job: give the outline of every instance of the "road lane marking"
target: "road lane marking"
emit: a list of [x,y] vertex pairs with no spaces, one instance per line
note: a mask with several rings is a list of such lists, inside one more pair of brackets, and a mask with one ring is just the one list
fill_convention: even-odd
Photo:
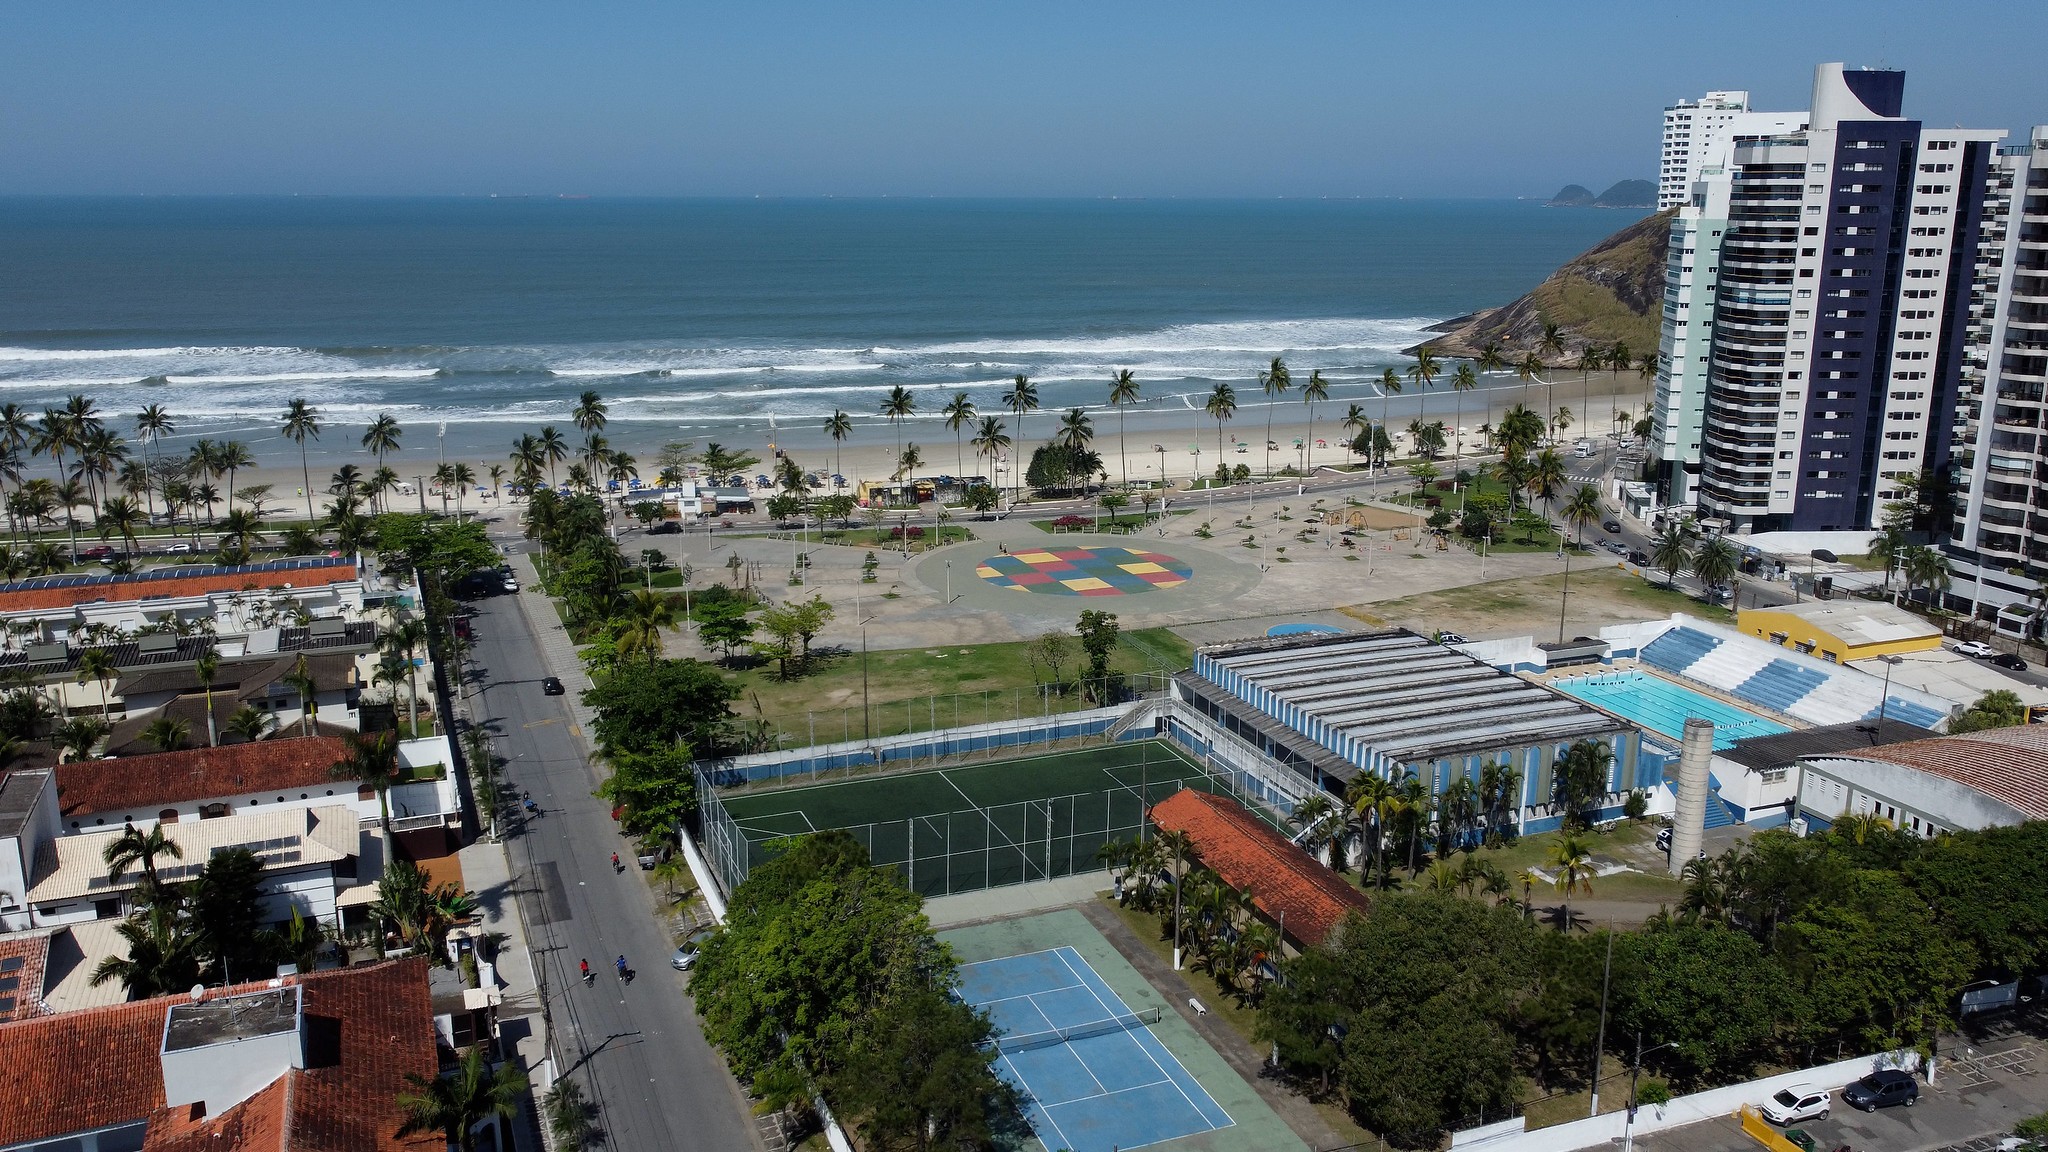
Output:
[[527,723],[521,726],[525,729],[530,729],[555,724],[560,722],[560,718],[556,717]]

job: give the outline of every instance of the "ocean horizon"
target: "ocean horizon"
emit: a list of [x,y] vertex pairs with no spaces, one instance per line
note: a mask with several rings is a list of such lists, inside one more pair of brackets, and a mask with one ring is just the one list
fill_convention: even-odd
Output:
[[162,403],[179,422],[179,438],[232,436],[261,456],[297,455],[273,427],[287,400],[305,396],[339,429],[389,411],[422,443],[446,422],[449,448],[498,455],[516,433],[566,420],[579,392],[595,388],[610,401],[613,441],[634,448],[673,439],[751,443],[790,429],[817,440],[817,426],[837,407],[875,425],[880,397],[899,384],[913,391],[926,421],[958,390],[989,411],[1017,373],[1033,378],[1045,409],[1102,406],[1110,373],[1131,368],[1144,390],[1132,426],[1185,422],[1218,380],[1237,387],[1245,416],[1256,416],[1258,370],[1283,355],[1299,380],[1322,370],[1335,408],[1380,398],[1371,381],[1438,322],[1515,298],[1560,264],[1643,213],[1547,208],[1527,200],[1166,200],[689,199],[685,198],[10,197],[0,208],[0,398],[38,411],[78,391],[113,418]]

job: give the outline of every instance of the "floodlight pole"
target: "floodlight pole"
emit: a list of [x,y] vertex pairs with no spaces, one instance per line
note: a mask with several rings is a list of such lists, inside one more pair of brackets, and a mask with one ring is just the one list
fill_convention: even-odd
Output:
[[1572,556],[1568,550],[1564,554],[1565,563],[1560,606],[1560,618],[1558,636],[1558,641],[1561,645],[1565,639],[1566,618],[1569,590],[1570,561]]

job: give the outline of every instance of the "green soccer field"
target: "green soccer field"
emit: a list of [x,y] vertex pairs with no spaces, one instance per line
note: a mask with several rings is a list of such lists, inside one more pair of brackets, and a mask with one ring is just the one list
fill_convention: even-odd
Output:
[[846,829],[865,845],[876,865],[898,865],[912,887],[929,896],[1067,875],[1097,867],[1096,852],[1105,841],[1134,837],[1148,807],[1185,786],[1219,793],[1228,787],[1166,742],[1148,740],[1069,752],[721,797],[724,814],[746,843],[749,868],[765,859],[771,840],[823,829]]

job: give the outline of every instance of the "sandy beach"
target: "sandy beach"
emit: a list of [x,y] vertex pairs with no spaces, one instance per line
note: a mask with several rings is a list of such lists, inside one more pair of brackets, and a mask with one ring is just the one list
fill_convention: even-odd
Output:
[[[767,472],[775,450],[786,452],[807,471],[844,474],[850,484],[885,478],[895,470],[899,429],[877,415],[856,414],[853,435],[837,445],[821,428],[732,425],[721,435],[691,435],[663,426],[614,421],[603,432],[614,449],[634,454],[643,479],[652,482],[661,445],[681,439],[700,453],[710,441],[763,458],[750,474]],[[1127,431],[1119,437],[1119,412],[1105,407],[1090,410],[1098,450],[1112,482],[1185,484],[1213,473],[1218,457],[1218,423],[1202,411],[1139,406],[1124,413]],[[1222,460],[1258,475],[1307,462],[1310,468],[1352,463],[1341,421],[1350,404],[1357,401],[1374,422],[1381,418],[1381,401],[1342,398],[1319,404],[1312,428],[1296,392],[1270,406],[1272,451],[1266,451],[1268,405],[1263,394],[1240,392],[1238,414],[1222,426]],[[467,463],[486,488],[492,464],[508,467],[511,441],[524,431],[538,432],[545,419],[529,429],[505,425],[448,425],[445,438],[432,426],[407,426],[401,448],[386,461],[415,492],[390,496],[391,507],[440,507],[430,479],[440,462]],[[1584,383],[1568,372],[1553,381],[1555,401],[1575,413],[1567,437],[1608,435],[1615,427],[1609,417],[1615,408],[1640,416],[1647,384],[1635,373],[1595,373]],[[298,447],[273,432],[264,435],[254,426],[243,436],[258,464],[237,474],[237,488],[268,483],[267,519],[294,519],[306,514]],[[956,439],[937,416],[922,414],[901,422],[902,444],[916,444],[924,461],[919,475],[989,475],[989,461],[977,458],[969,428]],[[1542,383],[1526,388],[1514,377],[1489,377],[1485,385],[1463,395],[1461,420],[1468,454],[1476,452],[1481,426],[1515,403],[1543,408],[1547,393]],[[376,458],[358,446],[360,427],[331,423],[306,451],[317,507],[324,508],[331,475],[345,462],[373,471]],[[1017,417],[1005,410],[983,410],[1002,419],[1014,442],[1002,462],[1001,480],[1010,485],[1009,462],[1023,460],[1058,429],[1061,411],[1028,412],[1019,438]],[[1423,398],[1407,392],[1386,402],[1387,419],[1398,435],[1418,415],[1451,423],[1460,403],[1441,385]],[[467,510],[500,506],[472,488],[461,503]],[[574,446],[582,442],[565,410],[554,424]],[[159,448],[164,453],[183,452],[190,438],[170,436]],[[1577,417],[1589,393],[1595,418],[1590,425]]]

